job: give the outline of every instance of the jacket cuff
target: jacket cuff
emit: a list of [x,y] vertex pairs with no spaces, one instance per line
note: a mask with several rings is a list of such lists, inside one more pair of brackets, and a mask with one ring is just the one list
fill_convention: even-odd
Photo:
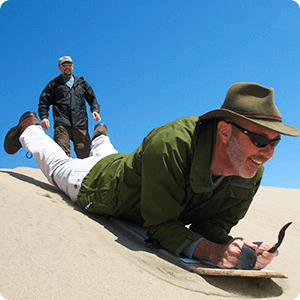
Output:
[[201,241],[205,239],[202,237],[200,238],[196,241],[195,241],[185,248],[183,249],[182,253],[187,257],[191,259],[193,258],[193,255],[196,248]]
[[189,247],[194,244],[194,243],[198,241],[194,248],[195,249],[197,245],[203,237],[197,233],[193,232],[190,232],[186,240],[176,249],[174,253],[178,256],[183,252],[185,255],[184,250],[188,247]]

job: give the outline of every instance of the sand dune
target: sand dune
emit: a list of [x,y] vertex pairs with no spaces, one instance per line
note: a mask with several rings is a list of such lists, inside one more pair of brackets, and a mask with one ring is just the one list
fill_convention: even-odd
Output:
[[174,300],[193,299],[243,299],[248,298],[271,299],[294,299],[299,295],[300,287],[299,251],[300,247],[300,190],[265,187],[261,187],[247,216],[234,229],[232,234],[256,241],[264,240],[271,243],[276,243],[279,229],[290,220],[294,222],[288,230],[279,255],[268,268],[289,274],[287,279],[216,278],[198,275],[186,270],[154,249],[148,247],[141,240],[130,235],[113,221],[103,217],[90,215],[71,203],[67,198],[48,182],[39,169],[25,168],[17,168],[12,170],[0,169],[0,293],[6,300],[15,300],[90,299],[170,299]]

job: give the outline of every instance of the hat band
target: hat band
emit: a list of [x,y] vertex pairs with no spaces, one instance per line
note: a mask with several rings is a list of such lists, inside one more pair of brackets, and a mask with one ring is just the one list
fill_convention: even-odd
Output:
[[252,114],[248,114],[237,112],[239,113],[246,117],[251,118],[258,119],[262,119],[278,121],[282,122],[282,118],[279,116],[264,114],[258,114],[254,113]]

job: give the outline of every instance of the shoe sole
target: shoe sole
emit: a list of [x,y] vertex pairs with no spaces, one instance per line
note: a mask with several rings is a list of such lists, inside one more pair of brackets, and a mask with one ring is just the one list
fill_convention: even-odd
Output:
[[36,117],[37,119],[37,114],[34,112],[25,112],[20,118],[18,124],[9,130],[5,137],[4,143],[4,147],[5,151],[9,154],[15,154],[18,150],[14,152],[11,152],[7,151],[6,147],[5,147],[7,139],[8,139],[9,135],[11,135],[15,130],[16,132],[22,121],[23,122],[26,118],[31,117]]

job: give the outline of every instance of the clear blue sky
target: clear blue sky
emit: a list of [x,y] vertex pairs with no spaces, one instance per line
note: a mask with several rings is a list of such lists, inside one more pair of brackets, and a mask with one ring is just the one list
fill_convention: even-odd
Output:
[[[36,110],[40,94],[47,83],[59,74],[57,67],[58,58],[64,55],[71,55],[75,65],[74,74],[85,78],[92,86],[100,103],[102,120],[107,123],[112,141],[120,153],[134,150],[151,129],[183,116],[200,115],[212,109],[220,107],[228,88],[232,83],[240,81],[256,82],[275,89],[275,101],[281,112],[284,122],[300,128],[300,33],[300,9],[297,3],[291,0],[212,0],[208,1],[198,0],[126,0],[63,1],[9,0],[0,7],[0,70],[1,128],[0,137],[3,142],[7,130],[16,124],[21,114],[28,110]],[[283,137],[273,158],[267,163],[262,185],[275,186],[300,189],[300,164],[299,160],[300,138]],[[20,166],[37,167],[33,159],[26,159],[24,149],[12,156],[6,154],[2,145],[0,151],[0,168],[14,168]],[[89,112],[91,135],[95,124]],[[46,132],[53,137],[53,127]]]

